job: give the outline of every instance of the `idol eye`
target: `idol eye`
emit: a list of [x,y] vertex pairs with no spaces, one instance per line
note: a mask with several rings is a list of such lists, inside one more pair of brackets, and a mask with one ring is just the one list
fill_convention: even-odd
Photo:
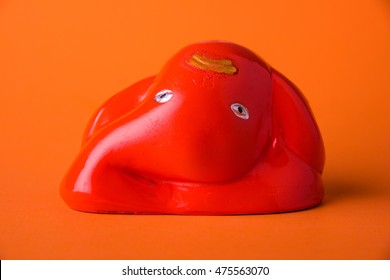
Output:
[[238,103],[234,103],[231,105],[231,109],[237,117],[244,119],[248,119],[249,118],[249,114],[247,108],[242,105],[243,104]]
[[154,100],[159,103],[164,103],[168,101],[172,98],[173,92],[170,90],[165,89],[160,91],[155,95]]

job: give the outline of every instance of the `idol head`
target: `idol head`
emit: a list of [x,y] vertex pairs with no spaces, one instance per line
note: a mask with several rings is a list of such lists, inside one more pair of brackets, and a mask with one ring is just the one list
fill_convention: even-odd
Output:
[[138,82],[117,94],[101,106],[92,118],[86,130],[81,151],[65,177],[61,189],[61,194],[70,207],[82,211],[110,213],[226,214],[245,214],[279,212],[303,209],[319,204],[323,196],[321,177],[324,161],[324,151],[322,139],[308,104],[298,89],[288,80],[253,52],[236,44],[220,41],[209,41],[191,45],[179,51],[164,65],[158,74]]

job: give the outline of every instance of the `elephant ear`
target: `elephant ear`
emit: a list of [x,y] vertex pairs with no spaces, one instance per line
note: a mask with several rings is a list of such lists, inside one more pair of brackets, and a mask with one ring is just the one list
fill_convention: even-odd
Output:
[[321,174],[323,170],[325,158],[324,147],[323,141],[317,124],[311,111],[309,104],[297,87],[280,73],[272,69],[273,97],[273,103],[272,107],[273,115],[273,136],[278,142],[282,141],[286,147],[309,165]]
[[125,114],[130,112],[140,104],[144,99],[148,90],[152,84],[155,77],[156,76],[152,76],[142,80],[125,89],[118,93],[113,96],[102,105],[96,111],[88,123],[83,136],[82,145],[83,145],[98,131],[103,127],[119,118]]

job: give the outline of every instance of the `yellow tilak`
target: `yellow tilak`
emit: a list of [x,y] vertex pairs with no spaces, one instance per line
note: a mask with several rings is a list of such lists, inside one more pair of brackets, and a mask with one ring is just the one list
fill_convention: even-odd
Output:
[[217,60],[211,59],[200,54],[195,54],[190,58],[189,63],[194,66],[201,69],[214,71],[218,73],[231,74],[229,75],[234,74],[237,72],[237,68],[235,67],[230,59],[223,59]]

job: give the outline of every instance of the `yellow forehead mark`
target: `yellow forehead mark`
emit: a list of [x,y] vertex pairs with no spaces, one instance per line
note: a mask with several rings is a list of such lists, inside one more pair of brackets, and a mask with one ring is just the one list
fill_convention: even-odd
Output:
[[214,71],[218,73],[231,74],[229,75],[234,74],[237,72],[237,68],[235,67],[230,59],[212,59],[204,56],[200,54],[195,54],[190,58],[189,63],[192,65],[198,68],[205,70],[209,70]]

